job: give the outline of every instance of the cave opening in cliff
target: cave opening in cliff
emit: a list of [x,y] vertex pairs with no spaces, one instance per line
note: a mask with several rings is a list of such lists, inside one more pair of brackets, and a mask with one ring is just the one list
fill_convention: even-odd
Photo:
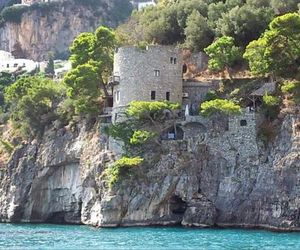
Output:
[[187,203],[184,201],[178,196],[177,195],[173,195],[170,200],[169,205],[170,212],[175,215],[183,215],[185,212],[187,208]]
[[52,212],[54,213],[50,214],[46,220],[46,223],[63,224],[65,224],[66,223],[65,218],[65,212]]

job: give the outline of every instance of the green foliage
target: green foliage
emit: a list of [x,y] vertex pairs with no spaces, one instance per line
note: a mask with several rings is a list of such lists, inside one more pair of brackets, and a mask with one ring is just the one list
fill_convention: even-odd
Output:
[[14,147],[10,142],[2,140],[1,138],[0,140],[0,144],[3,148],[9,155],[13,152],[14,148]]
[[24,6],[19,5],[21,6],[12,6],[5,8],[1,11],[0,15],[2,18],[4,23],[5,22],[20,23],[22,18],[23,14],[28,11],[29,8],[30,7],[22,5]]
[[240,55],[240,53],[239,48],[234,45],[234,39],[231,37],[224,36],[220,38],[219,38],[204,50],[208,55],[210,59],[209,60],[209,64],[208,66],[210,70],[215,71],[226,69],[227,69],[233,65],[235,61],[239,59]]
[[131,170],[132,169],[138,167],[143,163],[144,159],[140,157],[135,157],[131,158],[127,157],[122,157],[114,163],[111,167],[107,168],[105,172],[107,177],[109,186],[110,188],[118,182],[119,182],[122,177],[126,177],[126,175],[130,174]]
[[29,136],[43,133],[43,128],[56,118],[54,103],[63,93],[62,85],[60,86],[48,79],[33,77],[29,77],[27,78],[21,78],[5,90],[5,100],[10,106],[9,110],[10,112],[10,117],[15,124],[22,132],[24,136]]
[[281,90],[284,94],[288,94],[291,95],[293,100],[297,103],[299,103],[300,101],[300,82],[296,80],[286,80],[288,81],[284,81],[282,87],[281,85]]
[[131,101],[129,105],[126,111],[126,112],[129,116],[139,120],[149,120],[147,119],[158,121],[162,120],[164,117],[164,111],[168,110],[172,111],[176,110],[180,108],[180,104],[164,101],[155,101],[151,102],[143,101]]
[[185,46],[190,49],[193,50],[197,51],[201,51],[205,48],[211,43],[213,38],[213,34],[207,23],[207,21],[198,11],[194,10],[188,17],[186,22],[186,26],[184,30],[184,33],[186,37],[185,42]]
[[143,130],[135,130],[131,138],[130,139],[130,143],[133,145],[139,145],[143,144],[155,136],[155,133]]
[[53,53],[49,53],[49,56],[47,65],[45,69],[45,73],[48,75],[52,75],[52,77],[55,73],[54,62],[54,57]]
[[219,99],[214,99],[216,100],[207,101],[202,103],[200,107],[201,113],[203,115],[207,117],[208,117],[216,113],[220,113],[228,115],[234,115],[239,114],[241,113],[241,109],[239,105],[229,100]]
[[298,68],[298,61],[300,57],[300,15],[294,13],[290,13],[276,18],[270,23],[269,27],[259,39],[252,42],[248,45],[245,53],[244,58],[248,60],[251,71],[256,74],[264,74],[268,72],[271,72],[279,76],[294,75]]
[[0,73],[0,91],[3,91],[5,87],[9,86],[12,82],[13,84],[14,78],[14,77],[11,73],[1,72]]
[[149,43],[168,44],[182,44],[195,50],[200,50],[205,47],[205,43],[210,39],[223,36],[229,36],[234,38],[238,45],[243,48],[251,41],[260,37],[261,33],[266,29],[269,22],[278,14],[284,14],[290,12],[295,12],[298,10],[297,5],[300,1],[298,0],[270,0],[272,1],[264,0],[213,0],[209,1],[201,0],[183,0],[175,1],[161,0],[157,6],[152,8],[148,8],[141,11],[135,11],[127,23],[118,28],[118,37],[122,37],[122,42],[126,44],[135,44],[142,40]]
[[84,64],[75,68],[68,72],[64,78],[64,82],[67,88],[67,95],[73,102],[75,109],[75,114],[88,113],[96,113],[99,109],[99,103],[97,99],[100,95],[100,91],[98,87],[99,81],[99,76],[97,71],[97,67],[89,64]]
[[125,144],[125,145],[129,144],[131,139],[134,132],[130,123],[128,122],[119,122],[121,123],[112,124],[108,129],[108,133],[112,138],[123,141]]
[[262,109],[264,113],[269,120],[273,120],[277,118],[279,112],[280,98],[275,96],[269,95],[266,93],[263,97],[263,105]]
[[265,29],[274,16],[274,11],[269,7],[262,7],[260,8],[254,7],[248,4],[238,6],[237,5],[229,10],[219,18],[216,24],[216,33],[219,34],[233,37],[241,46],[245,46],[251,41],[258,38]]
[[[100,108],[99,103],[97,100],[103,92],[107,97],[108,95],[105,85],[106,80],[111,72],[113,65],[113,52],[116,41],[115,38],[115,34],[108,28],[101,26],[93,33],[83,33],[76,37],[70,48],[71,54],[70,60],[71,60],[73,69],[65,76],[64,81],[67,87],[67,96],[73,100],[75,109],[75,113],[79,114],[88,113],[96,113]],[[99,87],[100,85],[103,91],[101,94]]]
[[280,101],[280,98],[275,96],[269,95],[266,93],[263,97],[263,101],[265,105],[270,106],[275,106],[279,105]]

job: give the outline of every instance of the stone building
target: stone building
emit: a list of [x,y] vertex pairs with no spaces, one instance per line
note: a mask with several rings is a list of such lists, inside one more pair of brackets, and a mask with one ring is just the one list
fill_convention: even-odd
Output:
[[114,57],[114,75],[111,77],[110,82],[113,87],[113,123],[117,118],[119,113],[132,101],[163,101],[165,100],[182,104],[182,55],[180,50],[172,46],[149,46],[144,49],[131,46],[127,47],[122,47],[117,50]]

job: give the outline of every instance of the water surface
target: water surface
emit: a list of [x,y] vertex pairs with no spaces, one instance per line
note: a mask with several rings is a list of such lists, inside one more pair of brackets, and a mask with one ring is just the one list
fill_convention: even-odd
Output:
[[106,229],[97,229],[86,226],[78,226],[68,225],[64,226],[58,225],[22,225],[0,224],[0,249],[85,249],[134,249],[138,250],[145,249],[170,249],[174,250],[179,249],[240,249],[268,249],[272,250],[277,249],[300,249],[300,233],[278,233],[259,230],[225,229],[192,229],[171,227],[163,228],[128,228]]

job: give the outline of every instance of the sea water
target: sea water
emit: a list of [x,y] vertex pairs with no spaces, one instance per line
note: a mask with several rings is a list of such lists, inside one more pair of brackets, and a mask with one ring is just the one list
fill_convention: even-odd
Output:
[[20,225],[8,224],[0,224],[0,249],[73,249],[77,250],[82,249],[110,249],[114,250],[123,249],[134,249],[138,250],[147,249],[169,249],[173,250],[180,249],[248,249],[268,249],[272,250],[277,249],[300,249],[300,233],[279,233],[260,230],[226,229],[197,229],[174,227],[119,228],[113,229],[98,229],[86,226],[35,224],[24,224]]

